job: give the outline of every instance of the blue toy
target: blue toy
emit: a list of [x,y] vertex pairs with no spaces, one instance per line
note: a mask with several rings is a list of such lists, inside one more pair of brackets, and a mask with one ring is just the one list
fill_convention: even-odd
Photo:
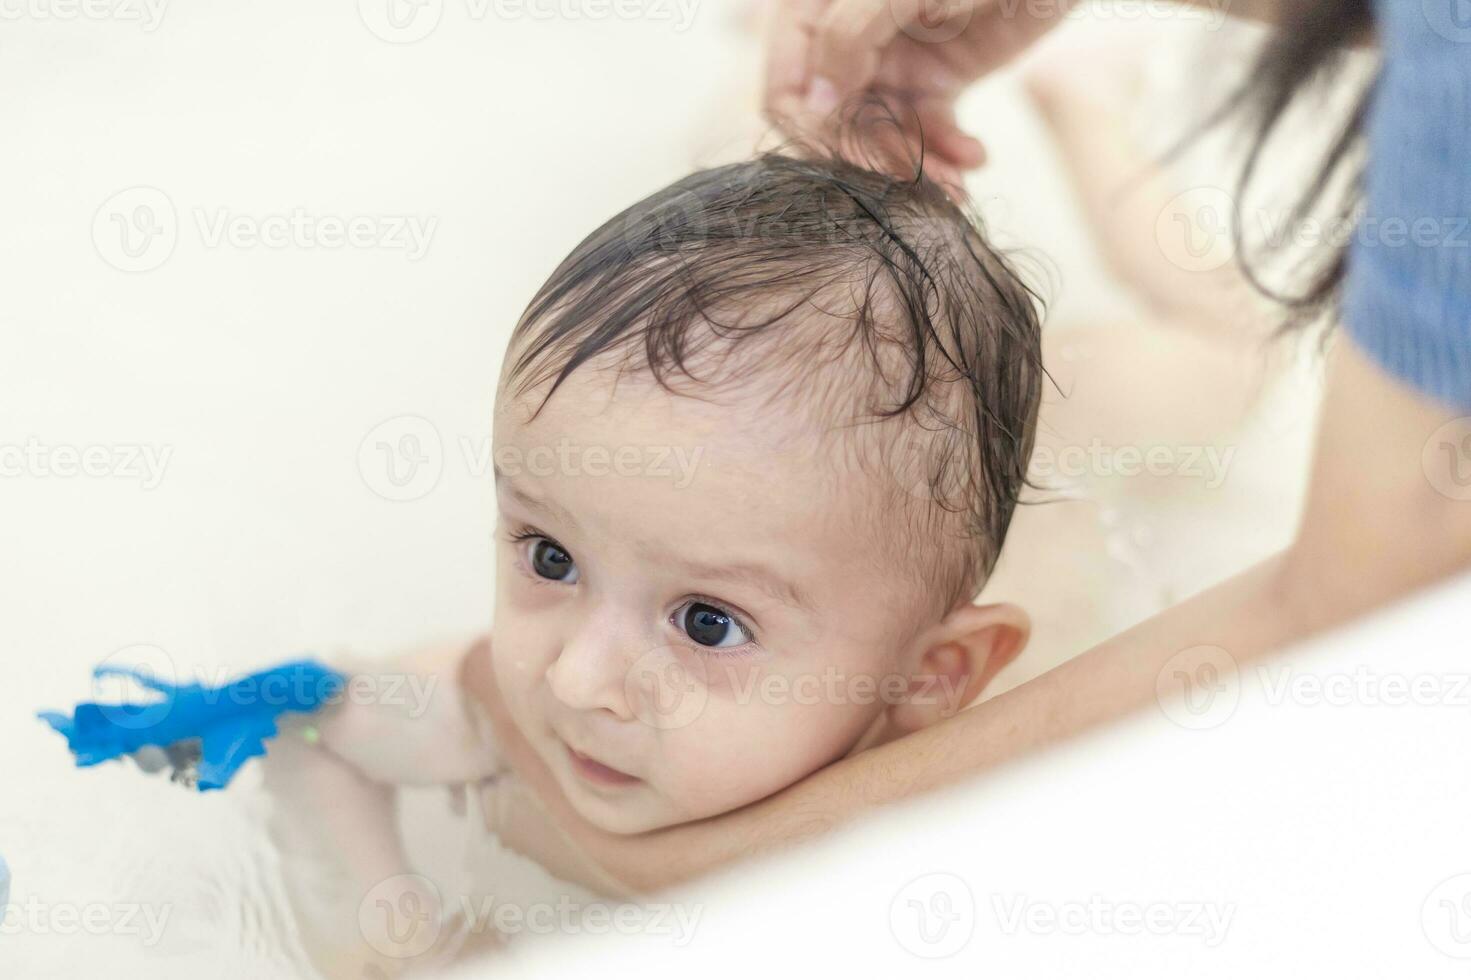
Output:
[[203,791],[224,788],[247,760],[266,753],[264,741],[278,735],[277,718],[285,712],[310,713],[318,710],[345,689],[345,676],[313,660],[294,661],[213,688],[197,683],[174,685],[135,668],[98,667],[93,677],[114,676],[129,677],[163,697],[145,704],[113,704],[79,703],[72,715],[42,711],[39,716],[65,737],[79,767],[87,767],[124,756],[132,757],[144,771],[152,773],[170,768],[172,781]]

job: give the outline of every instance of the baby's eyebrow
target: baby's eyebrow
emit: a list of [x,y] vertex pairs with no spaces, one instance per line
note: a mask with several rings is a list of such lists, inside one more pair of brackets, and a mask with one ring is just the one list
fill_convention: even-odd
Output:
[[497,466],[494,470],[495,483],[498,493],[506,493],[526,508],[544,513],[575,528],[580,528],[578,521],[568,510],[552,501],[534,496],[515,484],[514,478],[508,477]]
[[810,602],[802,591],[763,564],[737,562],[710,565],[685,559],[676,559],[674,563],[681,571],[695,578],[729,581],[750,586],[757,589],[779,602],[797,608],[810,611]]

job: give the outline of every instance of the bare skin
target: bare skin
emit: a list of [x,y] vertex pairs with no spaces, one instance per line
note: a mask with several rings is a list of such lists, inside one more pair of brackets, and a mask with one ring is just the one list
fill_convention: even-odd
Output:
[[883,805],[981,775],[994,766],[1120,718],[1152,700],[1159,670],[1179,651],[1204,644],[1222,647],[1241,664],[1251,661],[1471,567],[1471,505],[1439,493],[1422,467],[1422,451],[1433,433],[1456,414],[1395,383],[1342,337],[1328,364],[1328,381],[1303,521],[1289,548],[1032,681],[922,731],[841,760],[767,799],[719,817],[632,836],[606,833],[580,819],[505,716],[484,654],[465,658],[462,681],[491,717],[501,750],[604,888],[610,878],[625,892],[640,893],[686,881],[750,855],[790,847]]
[[747,856],[792,846],[880,806],[984,774],[994,766],[1109,723],[1150,702],[1160,668],[1180,651],[1202,644],[1219,645],[1244,664],[1471,567],[1471,505],[1441,493],[1422,459],[1437,430],[1458,413],[1429,401],[1381,372],[1344,336],[1327,364],[1327,386],[1300,529],[1287,549],[1081,655],[1059,668],[931,728],[846,757],[772,796],[727,814],[642,834],[611,834],[581,819],[505,715],[493,678],[489,645],[482,645],[461,662],[464,687],[487,709],[501,752],[522,780],[500,812],[507,818],[499,828],[511,845],[535,855],[560,854],[558,873],[606,891],[638,893],[689,880]]
[[[1471,567],[1471,505],[1440,491],[1426,449],[1455,411],[1427,400],[1380,371],[1343,336],[1327,364],[1327,386],[1300,529],[1284,551],[1073,659],[1039,678],[927,728],[849,755],[777,793],[727,814],[638,834],[615,833],[588,823],[562,794],[556,779],[512,723],[495,681],[489,645],[480,644],[461,660],[458,675],[466,691],[483,706],[495,731],[498,752],[523,784],[499,811],[498,829],[510,845],[533,855],[561,855],[557,872],[605,891],[641,893],[691,879],[753,854],[788,848],[878,807],[983,774],[994,766],[1116,720],[1152,700],[1160,669],[1180,651],[1206,644],[1223,648],[1239,663],[1248,663]],[[896,27],[872,20],[874,12],[905,7],[885,0],[791,3],[777,23],[801,29],[775,38],[767,104],[773,113],[795,116],[831,107],[837,98],[872,83],[885,95],[913,102],[926,120],[926,139],[937,151],[929,169],[942,180],[980,163],[981,146],[953,125],[953,101],[969,82],[1014,56],[1055,23],[1055,18],[996,24],[996,6],[987,4],[953,47],[919,44]],[[812,93],[806,44],[822,49],[813,57],[836,91]],[[857,26],[831,12],[841,10],[871,15]],[[851,58],[871,46],[873,57]]]
[[[934,727],[838,762],[767,799],[720,817],[635,836],[608,835],[579,821],[506,724],[484,666],[472,657],[465,665],[464,682],[490,711],[506,753],[580,851],[629,890],[642,891],[686,880],[755,852],[788,847],[873,808],[983,773],[994,765],[1122,717],[1152,698],[1159,669],[1176,653],[1202,643],[1223,647],[1240,663],[1264,656],[1331,626],[1338,625],[1471,566],[1471,506],[1438,491],[1421,460],[1427,444],[1456,412],[1431,402],[1382,373],[1345,337],[1332,357],[1301,527],[1287,549],[1036,679]],[[795,0],[778,6],[772,25],[766,99],[767,113],[795,130],[820,130],[841,99],[863,91],[914,110],[924,125],[929,173],[951,184],[983,159],[982,147],[954,124],[954,101],[969,83],[1012,58],[1055,25],[1067,8],[1057,4],[1051,17],[1007,16],[998,3],[956,3],[946,11],[969,18],[964,30],[940,44],[918,41],[904,12],[917,22],[921,4],[877,0]],[[1269,21],[1279,19],[1276,4],[1232,5],[1231,12]]]
[[[977,80],[1016,59],[1067,18],[1079,4],[1075,0],[837,0],[774,0],[768,24],[764,111],[773,122],[792,135],[819,135],[829,132],[842,107],[859,97],[873,98],[892,110],[913,150],[923,132],[925,173],[960,196],[964,196],[963,174],[983,164],[986,155],[982,142],[960,128],[955,115],[956,100]],[[1280,0],[1183,0],[1182,5],[1206,7],[1233,17],[1273,24],[1283,23],[1289,10]],[[893,158],[903,162],[915,157],[899,155]]]

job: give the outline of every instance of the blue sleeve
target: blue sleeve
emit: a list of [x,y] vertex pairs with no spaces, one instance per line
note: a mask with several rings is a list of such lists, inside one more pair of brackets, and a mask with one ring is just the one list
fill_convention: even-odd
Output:
[[1349,251],[1342,311],[1345,326],[1357,343],[1386,371],[1434,399],[1458,409],[1471,410],[1471,4],[1465,0],[1376,0],[1376,15],[1384,64],[1367,122],[1368,155],[1365,178],[1365,210]]

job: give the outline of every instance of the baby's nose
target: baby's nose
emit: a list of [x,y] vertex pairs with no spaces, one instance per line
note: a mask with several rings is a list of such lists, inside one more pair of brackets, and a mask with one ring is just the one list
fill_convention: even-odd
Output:
[[569,708],[580,711],[607,711],[623,721],[631,717],[626,690],[626,680],[631,659],[626,653],[628,641],[606,625],[595,620],[589,622],[568,640],[546,674],[548,684],[554,697]]

